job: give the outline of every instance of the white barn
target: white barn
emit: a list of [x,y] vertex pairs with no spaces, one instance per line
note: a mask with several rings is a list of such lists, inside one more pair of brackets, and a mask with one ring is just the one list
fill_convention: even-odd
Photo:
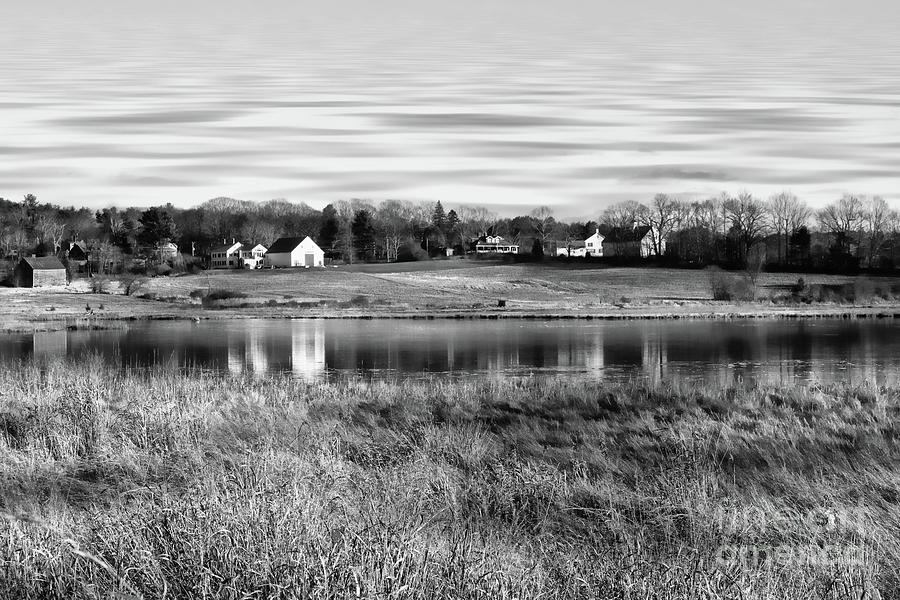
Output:
[[324,251],[308,236],[304,238],[280,238],[274,242],[265,255],[265,266],[280,267],[319,267],[324,266]]

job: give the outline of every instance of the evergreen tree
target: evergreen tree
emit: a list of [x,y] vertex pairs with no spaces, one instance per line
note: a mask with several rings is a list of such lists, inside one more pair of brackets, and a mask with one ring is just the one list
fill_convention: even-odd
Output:
[[339,217],[335,208],[331,203],[322,210],[322,223],[319,234],[319,244],[326,252],[333,253],[334,248],[340,231],[340,224]]
[[358,257],[362,260],[371,260],[374,256],[374,246],[375,238],[372,217],[368,210],[362,209],[355,212],[351,227],[353,239],[353,245]]
[[447,215],[447,226],[449,231],[452,231],[458,228],[460,224],[460,220],[455,210],[451,209]]
[[147,245],[155,245],[161,242],[168,241],[175,239],[178,234],[175,222],[171,214],[166,210],[156,207],[151,207],[142,213],[139,221],[142,228],[138,240]]
[[443,232],[446,231],[447,225],[447,217],[440,201],[438,201],[435,206],[432,216],[432,225],[434,228]]

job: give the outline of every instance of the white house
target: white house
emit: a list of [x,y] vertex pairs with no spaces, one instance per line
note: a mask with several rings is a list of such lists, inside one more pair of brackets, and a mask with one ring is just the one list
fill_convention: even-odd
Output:
[[176,258],[178,254],[178,248],[174,243],[166,241],[158,244],[156,250],[160,260],[167,260]]
[[212,269],[220,269],[239,268],[243,266],[240,255],[240,251],[243,245],[239,242],[233,242],[229,245],[227,244],[216,247],[211,251],[211,260],[210,265]]
[[324,266],[324,251],[308,236],[304,238],[280,238],[274,242],[265,254],[265,265],[275,267],[319,267]]
[[243,267],[254,269],[262,267],[267,249],[266,247],[261,244],[257,244],[248,250],[242,248],[240,251],[240,256]]
[[519,252],[519,245],[511,243],[505,240],[500,236],[493,236],[489,235],[478,240],[476,244],[476,254],[503,253],[510,253],[515,254]]
[[590,256],[599,257],[603,256],[603,248],[602,244],[605,237],[599,233],[599,227],[593,235],[584,240],[585,256]]
[[584,241],[573,241],[557,247],[557,256],[564,257],[586,257],[586,249]]

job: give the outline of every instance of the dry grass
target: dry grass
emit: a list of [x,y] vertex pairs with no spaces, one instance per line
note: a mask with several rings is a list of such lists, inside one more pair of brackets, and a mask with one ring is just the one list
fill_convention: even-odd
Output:
[[94,361],[78,364],[0,369],[0,570],[0,588],[12,597],[53,598],[165,597],[262,598],[856,598],[897,597],[900,524],[898,481],[900,390],[869,388],[709,390],[658,390],[543,379],[370,383],[357,380],[311,384],[285,378],[221,378],[203,374],[117,372]]

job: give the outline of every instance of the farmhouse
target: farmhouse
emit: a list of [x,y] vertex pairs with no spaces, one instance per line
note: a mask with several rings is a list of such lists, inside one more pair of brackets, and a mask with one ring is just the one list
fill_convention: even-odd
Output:
[[66,285],[67,281],[66,269],[56,256],[48,257],[28,257],[20,259],[15,269],[15,282],[18,287],[42,287],[58,285]]
[[238,268],[243,266],[240,256],[240,251],[243,245],[239,242],[232,242],[232,244],[221,245],[212,249],[211,254],[211,260],[210,265],[212,269],[219,269]]
[[320,267],[324,265],[324,254],[322,250],[309,236],[304,238],[294,237],[280,238],[274,242],[265,254],[265,265],[275,267]]
[[239,253],[241,261],[243,267],[252,269],[259,268],[264,264],[265,255],[268,249],[263,244],[257,244],[251,248],[245,249],[242,247]]
[[603,257],[603,243],[605,236],[601,235],[598,228],[593,235],[584,240],[585,254],[586,256]]
[[[602,242],[603,255],[610,257],[616,256],[625,257],[647,257],[656,254],[653,242],[653,229],[649,226],[639,226],[635,225],[631,227],[617,227],[610,230]],[[665,240],[660,241],[661,254],[665,254]]]
[[476,242],[476,254],[483,254],[498,253],[515,254],[519,252],[519,245],[510,243],[500,236],[495,236],[489,235],[481,238]]

